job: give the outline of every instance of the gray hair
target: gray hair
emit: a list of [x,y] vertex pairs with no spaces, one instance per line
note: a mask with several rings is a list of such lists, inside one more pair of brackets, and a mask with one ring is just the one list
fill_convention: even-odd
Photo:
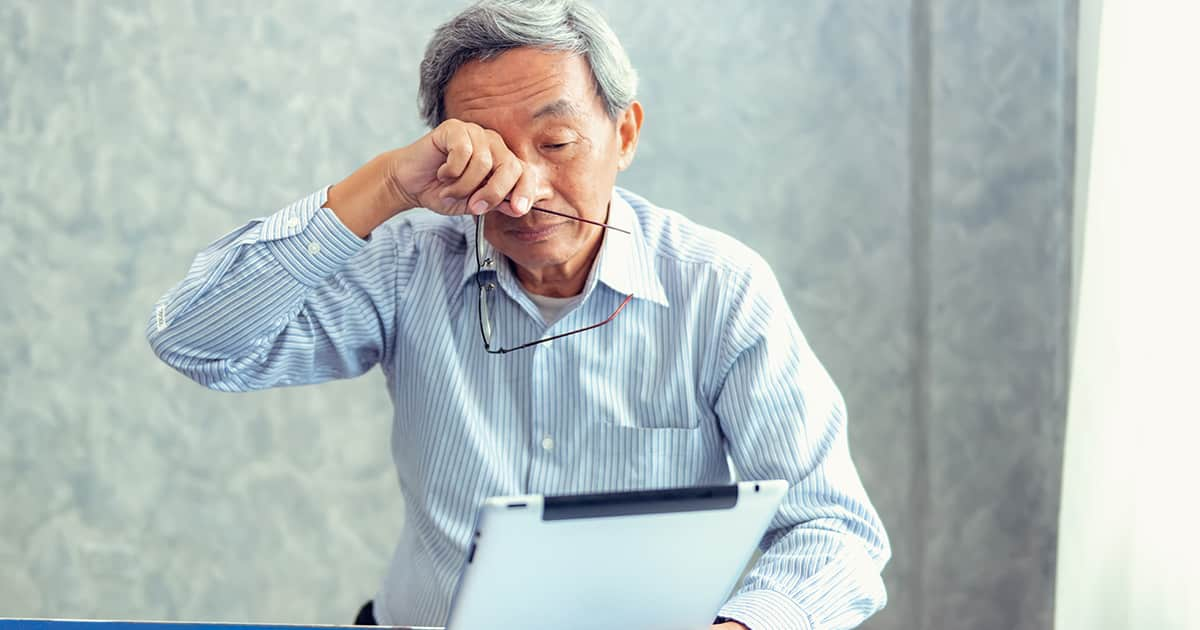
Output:
[[581,54],[590,66],[596,90],[610,118],[614,120],[632,103],[636,93],[637,75],[616,35],[596,9],[579,0],[480,0],[437,29],[427,48],[420,66],[419,108],[422,118],[432,129],[445,120],[445,90],[455,72],[468,61],[490,59],[510,49],[527,47]]

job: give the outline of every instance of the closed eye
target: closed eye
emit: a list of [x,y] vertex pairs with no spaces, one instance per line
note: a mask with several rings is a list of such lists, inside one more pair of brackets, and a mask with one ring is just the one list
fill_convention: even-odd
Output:
[[565,142],[563,143],[546,144],[542,146],[549,150],[559,150],[569,146],[572,142]]

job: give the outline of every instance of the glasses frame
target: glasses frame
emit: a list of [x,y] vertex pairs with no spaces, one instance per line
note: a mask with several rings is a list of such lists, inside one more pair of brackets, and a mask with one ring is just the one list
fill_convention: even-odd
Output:
[[[484,348],[487,353],[495,355],[504,354],[591,330],[609,323],[621,312],[634,296],[629,293],[619,306],[603,321],[586,327],[536,340],[510,348],[492,347],[493,326],[488,301],[489,294],[497,288],[495,282],[482,280],[482,272],[487,268],[495,269],[495,260],[487,256],[484,234],[485,214],[475,216],[476,228],[476,248],[477,271],[475,279],[479,289],[479,304],[478,308],[480,332],[484,343]],[[606,224],[535,207],[534,210],[567,218],[630,234],[630,231]]]

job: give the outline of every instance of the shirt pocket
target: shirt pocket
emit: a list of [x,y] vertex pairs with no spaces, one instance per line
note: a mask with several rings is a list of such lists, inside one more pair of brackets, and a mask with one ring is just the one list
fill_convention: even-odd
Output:
[[705,482],[706,472],[712,469],[711,457],[702,430],[685,428],[651,428],[614,425],[606,422],[591,423],[586,433],[585,475],[587,485],[599,492],[693,486]]

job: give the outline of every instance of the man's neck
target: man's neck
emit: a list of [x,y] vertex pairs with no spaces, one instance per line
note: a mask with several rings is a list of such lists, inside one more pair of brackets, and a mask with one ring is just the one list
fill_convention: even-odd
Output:
[[525,290],[533,294],[551,297],[570,297],[580,294],[583,290],[592,269],[595,264],[604,239],[604,230],[600,229],[598,234],[589,245],[581,249],[575,258],[561,264],[538,269],[527,269],[510,262],[518,280]]

